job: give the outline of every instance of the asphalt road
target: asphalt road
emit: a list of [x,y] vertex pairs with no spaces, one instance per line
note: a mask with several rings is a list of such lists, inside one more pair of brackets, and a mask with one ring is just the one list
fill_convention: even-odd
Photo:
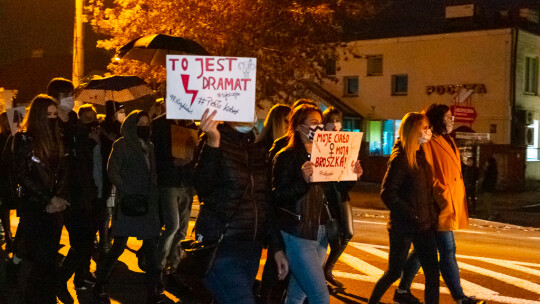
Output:
[[[530,228],[480,220],[473,220],[470,228],[455,233],[463,287],[467,295],[474,295],[491,303],[540,304],[540,228]],[[331,296],[331,303],[365,303],[375,283],[387,267],[388,241],[386,226],[387,211],[354,208],[355,236],[335,268],[335,276],[345,284],[345,289]],[[142,243],[134,239],[130,239],[127,250],[122,255],[111,280],[110,290],[113,303],[126,303],[130,304],[145,303],[144,275],[138,267],[135,252]],[[165,292],[171,303],[193,303],[198,302],[174,286]],[[95,303],[89,291],[76,293],[71,279],[68,286],[77,303]],[[420,273],[415,279],[412,292],[419,298],[423,299],[424,278]],[[441,303],[453,303],[448,291],[441,280]],[[60,253],[65,255],[69,248],[68,236],[64,229]],[[383,303],[391,303],[393,292],[396,287],[391,287],[383,299]],[[11,289],[6,303],[16,303],[17,296]],[[13,231],[17,223],[17,218],[12,217]],[[261,263],[261,271],[265,261],[264,257]],[[92,262],[92,271],[96,265]]]

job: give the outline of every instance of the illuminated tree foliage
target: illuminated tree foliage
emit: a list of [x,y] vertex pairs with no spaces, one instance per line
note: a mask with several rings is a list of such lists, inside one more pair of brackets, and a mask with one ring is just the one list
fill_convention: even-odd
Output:
[[[284,102],[294,98],[298,88],[295,79],[306,77],[321,77],[321,62],[325,60],[325,56],[331,56],[333,50],[328,44],[339,42],[342,33],[341,22],[344,18],[361,18],[374,14],[380,1],[370,0],[300,0],[296,1],[280,0],[180,0],[173,1],[155,0],[115,0],[111,7],[107,7],[108,0],[90,0],[87,9],[94,30],[111,38],[98,41],[98,47],[116,50],[133,39],[144,35],[161,33],[193,39],[201,44],[213,55],[222,56],[256,57],[258,61],[258,97]],[[129,60],[112,61],[108,68],[115,74],[132,74],[141,76],[151,83],[155,84],[165,81],[165,67],[156,67]]]

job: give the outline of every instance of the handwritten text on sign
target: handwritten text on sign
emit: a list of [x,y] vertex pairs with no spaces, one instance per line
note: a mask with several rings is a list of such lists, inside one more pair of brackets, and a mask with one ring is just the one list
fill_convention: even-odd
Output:
[[256,76],[256,58],[226,57],[202,56],[167,55],[167,95],[166,102],[168,119],[181,119],[196,120],[200,119],[205,109],[217,110],[216,120],[227,121],[250,122],[254,121]]
[[311,160],[315,165],[312,178],[312,182],[339,181],[346,181],[357,180],[357,175],[353,172],[354,166],[358,157],[363,134],[360,132],[345,132],[323,131],[318,131],[315,133],[312,150]]

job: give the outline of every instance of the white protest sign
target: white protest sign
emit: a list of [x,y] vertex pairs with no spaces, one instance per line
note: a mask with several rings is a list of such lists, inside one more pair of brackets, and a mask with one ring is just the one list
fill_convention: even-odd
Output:
[[354,166],[358,157],[362,140],[363,132],[346,132],[324,131],[317,131],[314,136],[311,158],[311,162],[315,164],[311,181],[316,182],[339,181],[348,181],[357,180],[357,175],[353,172]]
[[24,106],[20,107],[12,108],[6,110],[11,131],[12,135],[14,135],[19,129],[22,124],[24,118],[26,113],[26,110]]
[[217,110],[217,114],[214,119],[221,121],[253,122],[255,113],[256,66],[257,62],[256,58],[228,57],[175,55],[167,55],[166,63],[167,73],[167,82],[166,113],[168,119],[176,119],[199,120],[206,109]]

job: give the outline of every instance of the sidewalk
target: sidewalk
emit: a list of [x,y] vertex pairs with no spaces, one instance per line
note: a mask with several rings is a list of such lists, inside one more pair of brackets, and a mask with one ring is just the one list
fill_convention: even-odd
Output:
[[[540,192],[536,191],[527,191],[523,192],[498,192],[493,199],[493,204],[496,217],[489,219],[492,221],[516,225],[540,228]],[[365,210],[372,210],[371,212],[387,210],[380,198],[380,184],[367,182],[358,182],[354,189],[350,193],[352,206]],[[479,211],[470,215],[471,218],[483,220],[487,220],[488,216],[482,210],[483,205],[482,196],[479,196],[477,202]]]

